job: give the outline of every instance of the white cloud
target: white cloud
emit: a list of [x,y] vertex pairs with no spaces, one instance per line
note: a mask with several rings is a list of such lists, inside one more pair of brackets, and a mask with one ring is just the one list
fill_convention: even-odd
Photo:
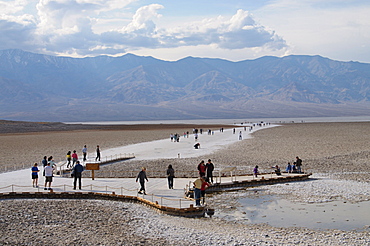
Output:
[[9,14],[13,14],[22,11],[27,4],[27,0],[17,0],[13,1],[0,1],[0,15],[5,14],[5,15]]
[[161,16],[161,15],[157,13],[157,11],[164,8],[162,5],[156,4],[150,4],[152,5],[145,6],[138,9],[133,17],[132,22],[122,29],[123,32],[128,33],[134,32],[143,35],[152,35],[154,34],[156,30],[156,26],[153,20],[153,19],[162,17]]
[[294,54],[315,55],[319,54],[333,59],[344,60],[352,60],[365,61],[369,62],[370,52],[369,45],[370,47],[370,2],[366,1],[322,0],[303,1],[283,0],[277,0],[256,12],[262,22],[278,32],[290,45]]
[[[0,45],[0,49],[7,49],[17,44],[16,48],[31,49],[36,52],[42,51],[51,54],[77,54],[81,56],[101,54],[112,54],[143,49],[160,49],[205,46],[215,49],[235,50],[249,48],[262,48],[266,50],[282,50],[286,46],[284,40],[273,32],[268,30],[263,26],[257,23],[249,12],[239,9],[233,16],[227,17],[221,16],[196,21],[189,23],[182,23],[181,27],[171,28],[157,26],[157,21],[163,16],[159,13],[165,6],[158,4],[152,4],[140,7],[132,16],[131,21],[127,22],[127,13],[128,5],[136,0],[113,0],[109,1],[99,0],[39,0],[36,6],[37,16],[16,14],[24,7],[25,1],[14,1],[13,5],[18,6],[18,10],[1,16],[0,40],[4,40]],[[96,33],[93,26],[97,23],[109,23],[108,15],[114,12],[115,26],[107,27],[102,31]],[[121,28],[117,28],[117,23],[121,24]],[[117,7],[121,10],[121,15]]]
[[286,46],[285,41],[274,33],[267,30],[262,26],[256,23],[251,15],[246,11],[239,9],[236,14],[229,19],[220,16],[213,19],[205,19],[199,22],[195,22],[190,25],[170,30],[163,31],[161,40],[164,44],[164,46],[171,47],[183,45],[184,46],[208,45],[215,44],[218,48],[233,49],[237,49],[259,47],[265,46],[275,49],[280,49]]

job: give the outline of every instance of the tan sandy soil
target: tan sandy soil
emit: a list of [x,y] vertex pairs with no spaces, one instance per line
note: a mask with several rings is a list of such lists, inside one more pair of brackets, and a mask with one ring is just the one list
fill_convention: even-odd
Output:
[[[185,130],[191,132],[193,127],[198,128],[219,130],[220,126],[226,128],[231,126],[219,125],[171,125],[167,124],[151,125],[126,125],[104,126],[88,126],[97,129],[79,130],[80,128],[84,129],[86,126],[76,125],[78,126],[67,126],[63,124],[55,123],[50,123],[46,131],[44,123],[37,123],[7,122],[6,126],[2,128],[5,124],[0,122],[0,132],[10,132],[0,134],[0,171],[4,171],[4,167],[29,167],[36,162],[40,162],[44,156],[53,156],[55,161],[57,162],[65,159],[67,151],[71,151],[76,150],[79,155],[82,155],[81,151],[84,145],[87,145],[89,153],[94,153],[96,145],[100,146],[101,150],[148,141],[169,138],[170,133],[176,133],[183,134]],[[28,132],[28,124],[30,124],[33,132]],[[64,130],[67,128],[73,130]],[[11,130],[8,129],[11,125]]]

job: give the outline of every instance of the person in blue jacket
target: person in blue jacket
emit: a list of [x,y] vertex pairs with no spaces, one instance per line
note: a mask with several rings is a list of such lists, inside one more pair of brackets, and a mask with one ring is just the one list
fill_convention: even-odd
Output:
[[80,161],[76,161],[76,164],[73,169],[74,183],[74,188],[72,189],[76,189],[77,178],[79,181],[79,188],[81,191],[82,183],[81,179],[82,177],[82,173],[84,170],[83,166],[80,163]]

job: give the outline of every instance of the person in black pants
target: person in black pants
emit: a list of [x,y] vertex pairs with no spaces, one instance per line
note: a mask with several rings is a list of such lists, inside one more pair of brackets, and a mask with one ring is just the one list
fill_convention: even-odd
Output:
[[96,160],[100,161],[100,156],[101,158],[100,153],[100,149],[99,145],[97,145],[96,152],[97,155],[95,161],[98,161]]
[[213,183],[213,175],[214,165],[211,161],[211,159],[209,159],[207,164],[206,165],[206,175],[207,173],[206,177],[207,177],[206,181],[212,183]]
[[140,194],[142,194],[142,190],[145,196],[146,195],[145,186],[145,179],[148,183],[148,180],[146,174],[146,168],[144,167],[142,167],[142,169],[139,173],[136,179],[136,182],[140,181],[141,188],[140,189],[138,192]]
[[167,172],[168,183],[169,189],[174,189],[173,186],[173,181],[175,176],[174,174],[175,172],[172,166],[173,165],[169,165],[166,174]]
[[297,156],[296,157],[296,165],[298,173],[302,173],[302,169],[301,168],[302,164],[302,160]]
[[73,169],[74,183],[74,189],[73,187],[74,191],[76,188],[77,178],[79,181],[79,188],[81,191],[82,184],[81,179],[83,170],[84,170],[83,166],[81,165],[79,161],[77,161],[76,164]]

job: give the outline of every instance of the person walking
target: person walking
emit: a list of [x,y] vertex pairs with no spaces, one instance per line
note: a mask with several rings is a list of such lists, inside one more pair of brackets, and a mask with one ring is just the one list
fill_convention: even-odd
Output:
[[141,186],[139,191],[138,192],[139,194],[143,194],[146,195],[145,186],[145,179],[148,183],[148,179],[146,175],[146,168],[144,167],[142,167],[142,169],[139,173],[136,179],[136,182],[140,181],[140,186]]
[[67,163],[67,168],[70,168],[71,162],[71,157],[72,159],[71,155],[71,151],[68,151],[66,155]]
[[259,169],[258,165],[256,165],[253,171],[255,177],[257,178],[258,173],[259,175],[258,167]]
[[72,166],[71,167],[73,168],[78,159],[78,154],[77,156],[76,150],[74,150],[72,156]]
[[242,131],[240,131],[239,134],[239,140],[242,140]]
[[31,176],[33,183],[33,187],[36,187],[37,189],[38,185],[38,176],[39,170],[37,166],[39,165],[36,163],[34,163],[34,165],[31,169]]
[[101,156],[100,153],[100,149],[99,145],[97,145],[96,152],[96,156],[95,161],[98,161],[96,160],[100,161]]
[[208,159],[208,161],[206,165],[206,173],[207,173],[206,177],[207,177],[206,181],[212,183],[213,183],[213,177],[214,165],[211,161],[211,159]]
[[[45,181],[44,190],[52,190],[51,188],[51,184],[53,180],[53,170],[54,170],[52,166],[51,167],[51,162],[48,162],[48,163],[44,170],[45,170]],[[47,185],[48,183],[48,187],[47,189]]]
[[82,150],[83,156],[83,161],[85,162],[87,159],[87,147],[85,144]]
[[76,161],[76,164],[73,169],[74,179],[74,188],[73,188],[75,191],[76,187],[77,179],[79,182],[79,188],[81,191],[82,184],[81,180],[82,176],[82,173],[84,170],[83,166],[80,163],[80,161]]
[[175,176],[174,174],[175,172],[172,166],[173,165],[169,165],[167,171],[167,176],[169,189],[174,189],[173,186],[173,181]]

